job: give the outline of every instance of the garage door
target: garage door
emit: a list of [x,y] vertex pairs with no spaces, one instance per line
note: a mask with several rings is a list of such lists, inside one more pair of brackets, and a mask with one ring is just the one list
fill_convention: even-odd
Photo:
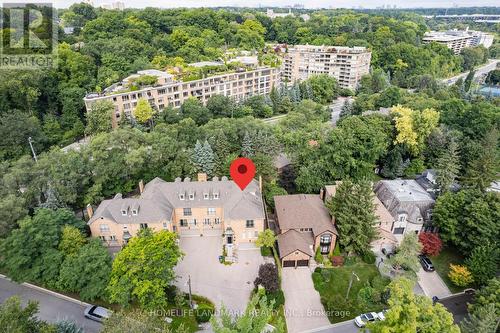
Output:
[[295,267],[295,261],[293,260],[285,260],[283,263],[283,267]]
[[309,260],[298,260],[297,262],[297,266],[308,266],[309,264]]

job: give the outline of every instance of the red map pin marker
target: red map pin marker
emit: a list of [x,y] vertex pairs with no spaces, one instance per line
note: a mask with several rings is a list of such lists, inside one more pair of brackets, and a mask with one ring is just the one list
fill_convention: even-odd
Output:
[[235,183],[239,186],[241,190],[244,190],[254,177],[256,170],[254,163],[250,159],[246,158],[237,158],[231,163],[230,168],[230,174]]

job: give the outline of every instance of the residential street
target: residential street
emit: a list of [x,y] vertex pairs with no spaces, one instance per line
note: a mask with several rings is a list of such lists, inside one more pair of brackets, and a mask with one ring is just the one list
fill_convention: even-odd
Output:
[[[490,59],[487,64],[481,66],[476,69],[475,78],[476,78],[489,72],[495,69],[497,64],[500,60],[496,59]],[[459,78],[461,78],[465,79],[468,74],[468,72],[457,75],[451,78],[441,80],[442,82],[448,84],[446,85],[451,85],[455,83]]]
[[359,328],[355,325],[353,320],[349,320],[344,322],[326,326],[302,332],[303,333],[355,333],[359,332]]
[[39,312],[38,317],[43,320],[50,322],[56,322],[60,320],[67,319],[73,320],[84,329],[85,333],[95,333],[99,332],[101,328],[101,324],[98,323],[85,318],[83,314],[85,306],[69,301],[51,295],[10,281],[0,276],[0,302],[4,302],[8,298],[15,295],[19,296],[25,305],[30,300],[35,300],[39,302]]
[[285,313],[288,330],[289,333],[297,333],[312,329],[329,325],[329,321],[324,312],[323,304],[322,306],[319,293],[315,290],[311,276],[310,268],[304,267],[302,268],[289,268],[283,269],[282,276],[282,288],[285,295]]

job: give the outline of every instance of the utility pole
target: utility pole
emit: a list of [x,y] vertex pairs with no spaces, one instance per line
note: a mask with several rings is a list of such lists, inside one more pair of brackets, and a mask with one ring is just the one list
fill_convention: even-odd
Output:
[[352,288],[353,279],[354,275],[356,277],[358,282],[361,280],[359,278],[354,272],[353,270],[351,275],[349,284],[347,292],[345,299],[347,300],[350,292],[351,286]]
[[31,137],[29,137],[28,140],[35,162],[38,162],[36,153],[33,146],[33,141]]
[[190,275],[188,275],[188,279],[189,295],[189,302],[190,308],[193,308],[192,297],[191,283],[191,279]]

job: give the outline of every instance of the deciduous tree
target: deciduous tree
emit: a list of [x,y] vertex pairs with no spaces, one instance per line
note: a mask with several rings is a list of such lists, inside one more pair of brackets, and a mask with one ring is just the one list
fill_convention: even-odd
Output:
[[473,276],[476,283],[480,285],[486,284],[491,278],[495,277],[498,267],[500,263],[500,250],[498,247],[498,243],[490,243],[486,241],[485,243],[474,248],[470,253],[470,257],[466,259],[465,263],[471,272]]
[[412,333],[416,332],[437,333],[460,333],[459,327],[453,323],[453,317],[442,304],[438,303],[433,304],[432,300],[426,296],[414,294],[413,290],[414,282],[404,278],[400,278],[392,281],[388,287],[390,293],[390,297],[388,301],[389,309],[385,316],[386,320],[369,323],[366,327],[373,333]]
[[394,270],[397,277],[398,276],[403,276],[410,279],[416,279],[416,274],[420,268],[419,260],[418,259],[418,255],[421,252],[422,246],[418,241],[417,235],[413,233],[409,233],[404,236],[403,240],[399,246],[397,247],[396,252],[392,257],[385,261],[384,269],[389,270]]
[[174,267],[182,257],[182,253],[179,248],[176,241],[176,234],[166,231],[161,231],[153,233],[150,229],[143,229],[138,236],[131,239],[125,248],[120,251],[113,262],[110,282],[107,288],[111,302],[116,302],[124,306],[128,306],[132,301],[137,301],[140,306],[145,309],[155,309],[166,305],[166,298],[165,289],[171,284],[175,277]]
[[442,242],[439,236],[439,234],[430,232],[422,232],[418,235],[418,239],[422,246],[422,253],[427,254],[425,255],[435,256],[439,254],[442,248]]

